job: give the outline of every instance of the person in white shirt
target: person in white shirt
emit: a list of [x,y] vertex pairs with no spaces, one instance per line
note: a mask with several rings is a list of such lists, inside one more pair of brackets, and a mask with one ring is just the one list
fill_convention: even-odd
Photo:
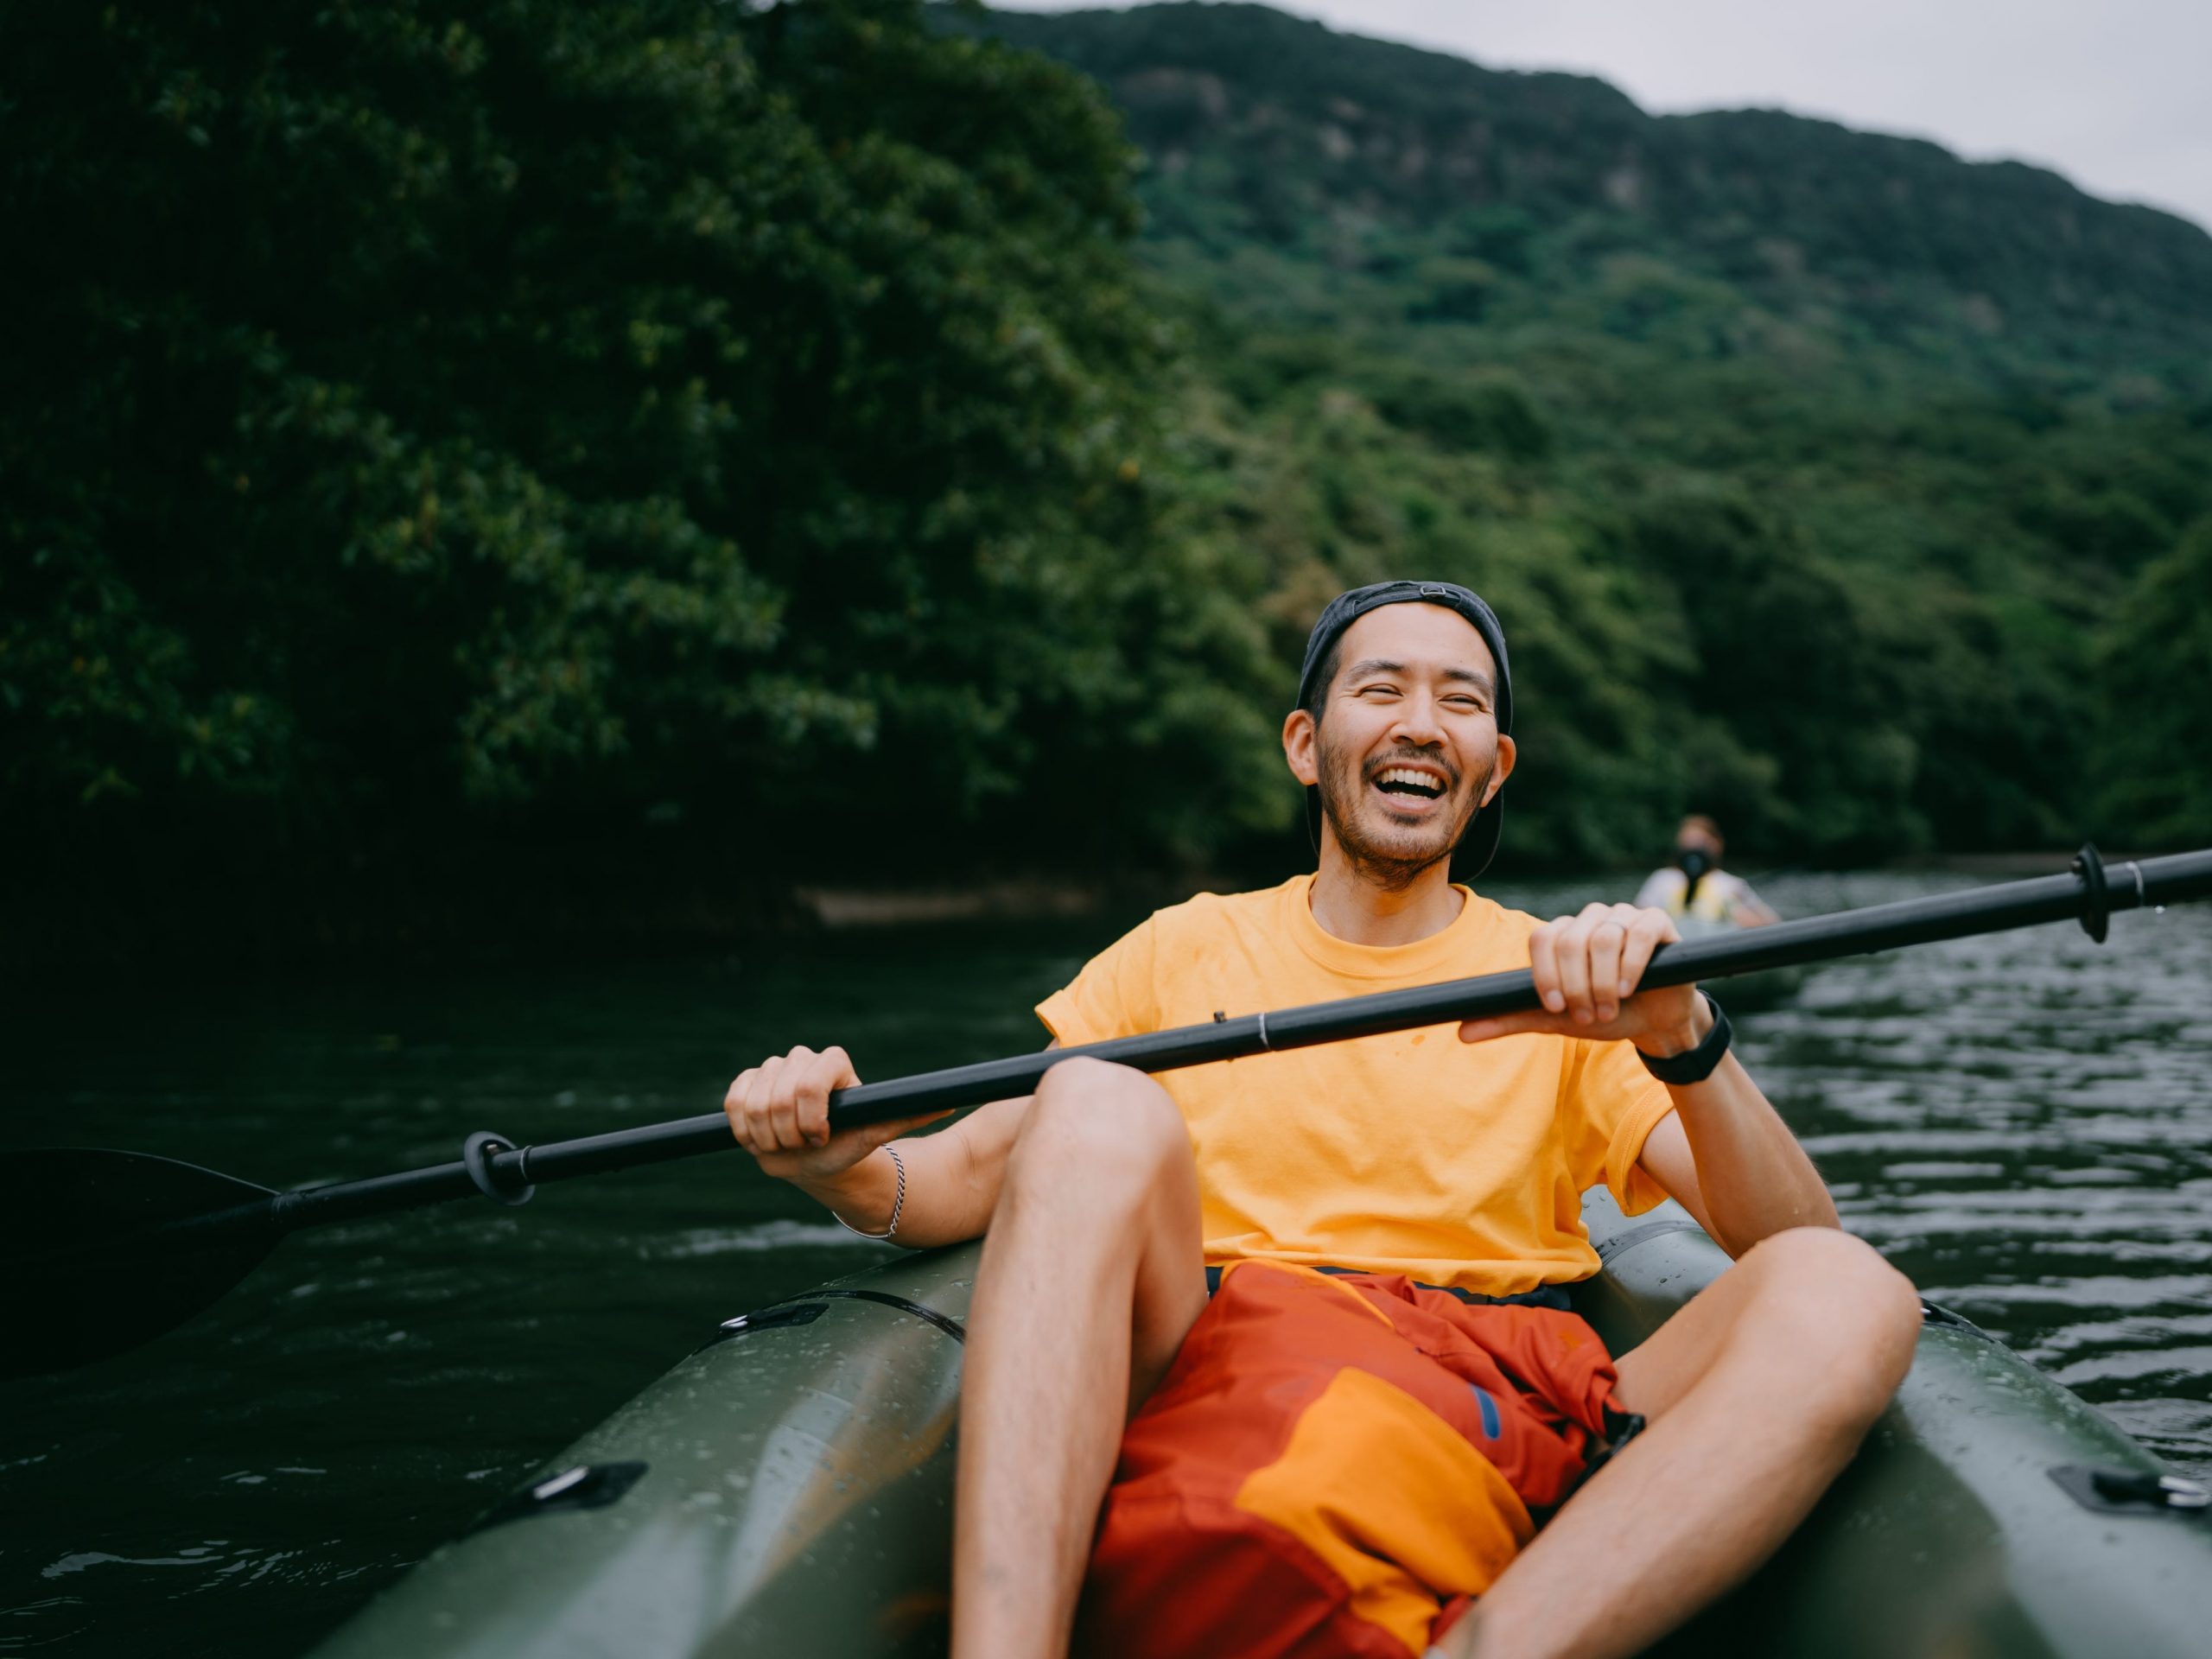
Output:
[[1652,872],[1634,900],[1638,907],[1662,907],[1675,918],[1741,926],[1758,926],[1779,920],[1777,914],[1763,901],[1746,881],[1720,868],[1725,842],[1713,818],[1693,814],[1681,821],[1675,836],[1675,863]]

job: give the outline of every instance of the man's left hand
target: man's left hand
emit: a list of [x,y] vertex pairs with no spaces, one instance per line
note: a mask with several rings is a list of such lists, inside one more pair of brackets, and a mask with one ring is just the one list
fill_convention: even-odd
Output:
[[1540,927],[1530,935],[1530,968],[1543,1008],[1462,1023],[1459,1039],[1471,1043],[1518,1033],[1549,1033],[1600,1040],[1629,1040],[1655,1059],[1694,1049],[1711,1027],[1711,1012],[1693,985],[1635,990],[1657,946],[1680,938],[1673,919],[1665,910],[1592,902],[1573,917],[1561,917]]

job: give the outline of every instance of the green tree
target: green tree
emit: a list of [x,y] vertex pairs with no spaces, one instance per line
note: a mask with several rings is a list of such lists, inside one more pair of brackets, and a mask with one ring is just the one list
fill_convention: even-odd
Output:
[[[702,851],[810,861],[965,849],[976,861],[1058,837],[1193,853],[1215,832],[1161,803],[1180,787],[1211,785],[1223,824],[1264,821],[1279,804],[1224,757],[1250,735],[1255,630],[1211,550],[1163,536],[1151,385],[1167,359],[1125,251],[1136,217],[1117,120],[1090,83],[1029,53],[931,34],[914,0],[823,0],[746,10],[677,0],[414,0],[310,8],[225,0],[195,5],[16,9],[4,27],[8,314],[20,345],[1,391],[0,763],[23,834],[48,847],[225,846],[255,871],[274,850],[328,868],[463,842],[689,823]],[[1100,769],[1141,770],[1153,785],[1110,824],[1071,803]],[[1018,790],[1069,804],[1058,820],[987,811]]]
[[2107,836],[2127,845],[2203,845],[2212,842],[2212,743],[2207,740],[2206,710],[2212,708],[2212,516],[2197,520],[2171,553],[2147,564],[2113,618],[2101,644],[2094,693],[2109,700],[2097,754]]

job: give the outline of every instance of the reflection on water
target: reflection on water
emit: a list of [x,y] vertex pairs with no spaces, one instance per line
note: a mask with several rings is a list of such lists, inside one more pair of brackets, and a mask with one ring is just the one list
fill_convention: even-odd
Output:
[[[551,1187],[522,1211],[464,1205],[298,1236],[209,1313],[144,1349],[69,1376],[0,1387],[0,1652],[291,1655],[692,1346],[720,1319],[863,1264],[875,1253],[732,1156]],[[1821,1161],[1848,1220],[1941,1300],[1996,1333],[2184,1467],[2212,1466],[2212,906],[2116,918],[2107,947],[2059,926],[1823,968],[1790,1005],[1737,1020],[1745,1056]],[[877,1077],[1027,1048],[1041,1038],[1027,1008],[1115,930],[1104,922],[1037,931],[945,930],[747,950],[717,961],[213,990],[195,986],[18,1011],[3,1135],[8,1144],[109,1144],[165,1154],[280,1185],[446,1159],[480,1127],[539,1141],[711,1109],[734,1070],[773,1046],[843,1040]],[[1866,875],[1763,882],[1791,914],[1876,902],[1955,882]],[[1546,912],[1594,895],[1591,883],[1500,891]]]
[[[2212,1466],[2212,911],[2203,906],[2115,918],[2105,947],[2069,926],[1955,942],[1822,969],[1792,1005],[1757,1019],[1745,1051],[1831,1181],[1848,1225],[1877,1244],[1930,1295],[1993,1332],[2167,1457],[2201,1473]],[[1872,901],[1898,886],[1891,877],[1799,883],[1787,896],[1802,911]]]

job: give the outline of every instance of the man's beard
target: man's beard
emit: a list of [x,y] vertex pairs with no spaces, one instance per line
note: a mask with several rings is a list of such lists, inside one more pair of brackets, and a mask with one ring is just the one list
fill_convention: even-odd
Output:
[[[1385,831],[1385,836],[1370,836],[1359,822],[1369,776],[1403,761],[1421,761],[1452,770],[1434,754],[1415,751],[1389,755],[1363,770],[1356,758],[1338,765],[1317,732],[1317,779],[1323,813],[1340,848],[1360,878],[1386,891],[1403,891],[1437,862],[1448,861],[1479,809],[1471,804],[1456,823],[1426,830],[1401,829]],[[1471,804],[1483,801],[1495,764],[1481,772],[1466,798]]]

